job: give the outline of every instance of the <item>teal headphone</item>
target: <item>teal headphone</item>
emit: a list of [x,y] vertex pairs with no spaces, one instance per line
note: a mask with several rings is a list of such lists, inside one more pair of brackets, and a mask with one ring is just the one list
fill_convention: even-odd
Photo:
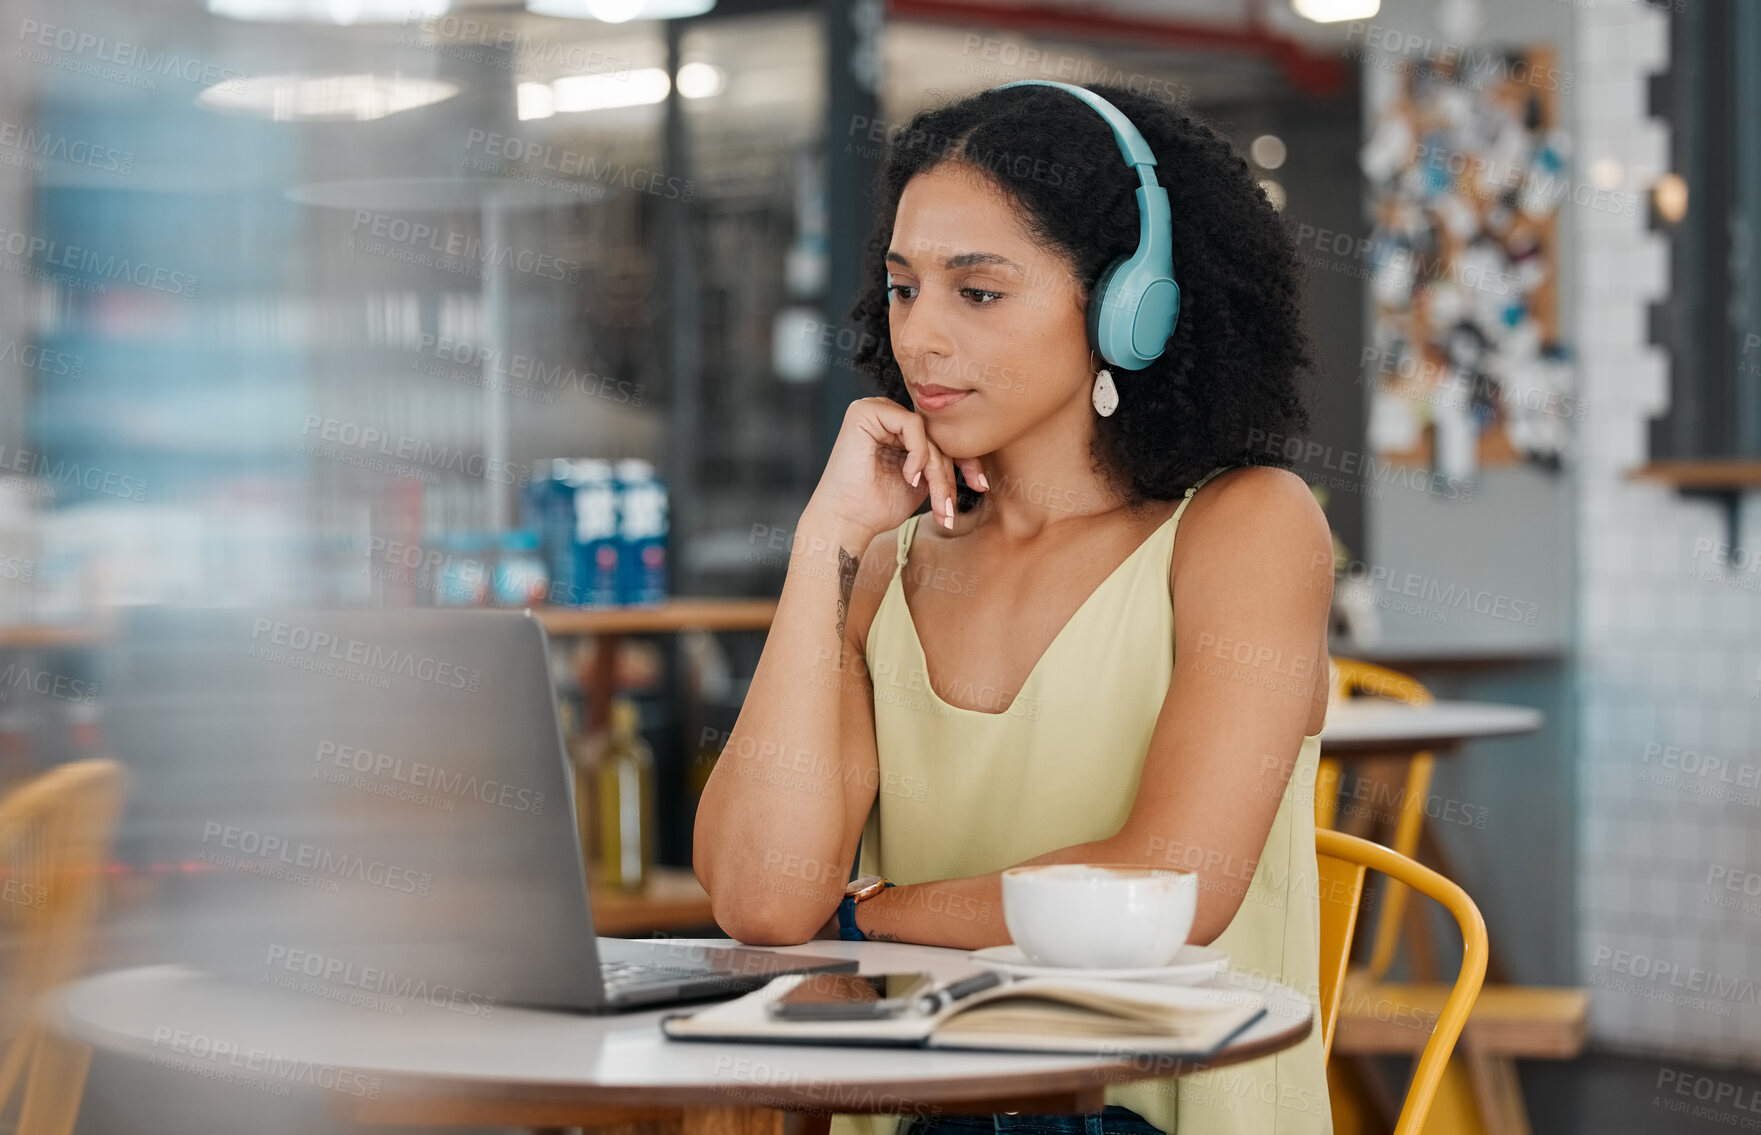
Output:
[[1122,156],[1141,179],[1136,194],[1140,223],[1138,246],[1130,256],[1114,261],[1102,274],[1089,299],[1088,326],[1100,354],[1110,363],[1126,370],[1142,370],[1162,354],[1177,322],[1181,296],[1172,271],[1171,212],[1167,191],[1157,183],[1153,169],[1158,163],[1147,141],[1122,112],[1097,94],[1072,84],[1043,80],[1022,80],[999,85],[998,90],[1026,85],[1041,85],[1065,90],[1096,110],[1111,128]]
[[1087,317],[1089,334],[1108,363],[1125,370],[1142,370],[1162,354],[1175,327],[1180,305],[1180,293],[1172,271],[1171,210],[1166,190],[1158,184],[1152,168],[1158,163],[1147,141],[1122,112],[1097,94],[1072,84],[1043,80],[1021,80],[1000,85],[996,90],[1026,85],[1042,85],[1067,91],[1097,111],[1111,128],[1122,156],[1135,170],[1141,181],[1136,193],[1140,223],[1139,245],[1130,256],[1116,260],[1105,269],[1090,296]]

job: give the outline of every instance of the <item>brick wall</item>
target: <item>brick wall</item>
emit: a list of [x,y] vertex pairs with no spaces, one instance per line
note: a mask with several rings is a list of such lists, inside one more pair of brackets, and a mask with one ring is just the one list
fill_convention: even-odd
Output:
[[[1722,573],[1712,565],[1708,546],[1729,540],[1721,510],[1627,475],[1647,459],[1647,422],[1666,408],[1668,359],[1646,342],[1647,306],[1669,289],[1665,240],[1647,229],[1647,217],[1578,209],[1576,324],[1585,419],[1576,470],[1577,677],[1580,749],[1579,952],[1581,978],[1591,989],[1592,1039],[1608,1047],[1761,1065],[1761,758],[1761,595],[1757,573]],[[1647,76],[1667,68],[1667,15],[1631,0],[1598,0],[1576,7],[1576,165],[1579,176],[1605,158],[1620,164],[1626,189],[1643,189],[1668,166],[1667,125],[1645,116]],[[1761,547],[1761,532],[1751,517],[1738,536],[1743,547]]]

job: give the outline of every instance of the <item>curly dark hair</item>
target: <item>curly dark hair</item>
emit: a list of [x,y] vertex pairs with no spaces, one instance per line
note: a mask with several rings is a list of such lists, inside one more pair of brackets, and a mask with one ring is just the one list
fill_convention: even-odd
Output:
[[[1106,84],[1088,87],[1124,112],[1158,156],[1157,180],[1166,188],[1171,206],[1174,274],[1182,292],[1179,318],[1163,355],[1142,371],[1113,370],[1121,409],[1099,419],[1091,457],[1131,503],[1176,498],[1214,467],[1255,464],[1287,467],[1288,462],[1262,442],[1268,435],[1303,436],[1308,424],[1307,383],[1314,367],[1300,306],[1301,270],[1289,232],[1235,148],[1214,130],[1164,101]],[[862,287],[850,315],[862,333],[853,362],[888,398],[915,408],[891,348],[884,262],[901,194],[910,178],[950,160],[972,167],[1021,205],[1033,237],[1069,260],[1086,296],[1110,261],[1130,254],[1138,241],[1137,176],[1121,157],[1110,127],[1095,111],[1067,92],[1042,86],[987,90],[916,115],[897,135],[873,189],[878,218],[867,251]],[[966,512],[979,496],[960,479],[957,507]]]

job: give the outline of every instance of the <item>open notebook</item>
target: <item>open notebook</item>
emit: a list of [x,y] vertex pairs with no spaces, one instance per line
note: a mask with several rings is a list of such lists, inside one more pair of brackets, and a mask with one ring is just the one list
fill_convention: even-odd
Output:
[[742,997],[689,1014],[674,1014],[661,1019],[662,1032],[671,1039],[686,1040],[906,1046],[1117,1055],[1148,1053],[1198,1058],[1212,1054],[1267,1012],[1264,1000],[1248,991],[1111,980],[1024,977],[971,995],[930,1014],[916,1013],[878,1021],[784,1021],[771,1018],[764,1007],[805,978],[787,974]]

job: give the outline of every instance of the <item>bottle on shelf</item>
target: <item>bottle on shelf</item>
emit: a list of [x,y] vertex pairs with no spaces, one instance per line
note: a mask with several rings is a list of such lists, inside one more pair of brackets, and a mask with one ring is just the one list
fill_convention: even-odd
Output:
[[597,794],[600,757],[604,746],[605,732],[589,733],[585,726],[585,714],[576,700],[566,699],[559,704],[560,721],[570,766],[576,820],[581,844],[584,870],[591,877],[596,875],[599,857],[596,839],[598,830]]
[[655,776],[653,752],[638,732],[639,717],[636,704],[626,695],[617,695],[611,702],[609,736],[599,757],[597,774],[598,802],[599,882],[626,891],[640,890],[652,875],[655,838]]
[[721,752],[721,746],[712,739],[704,739],[699,742],[697,749],[687,770],[687,790],[693,806],[699,801]]

